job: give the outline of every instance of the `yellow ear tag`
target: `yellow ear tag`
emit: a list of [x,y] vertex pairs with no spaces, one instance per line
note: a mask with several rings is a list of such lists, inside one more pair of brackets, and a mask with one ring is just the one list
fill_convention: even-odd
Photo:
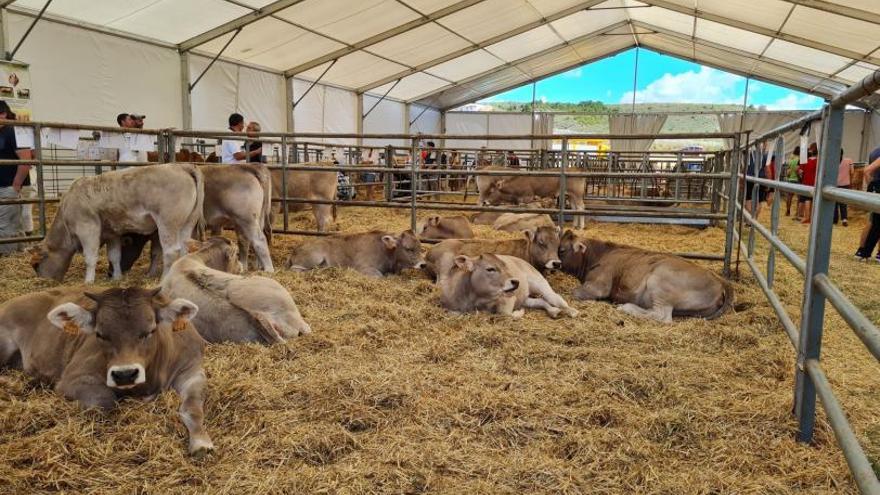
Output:
[[78,325],[72,321],[69,320],[64,323],[63,330],[67,334],[72,336],[76,336],[80,333],[80,329]]
[[173,321],[172,326],[172,330],[175,332],[179,332],[185,330],[186,328],[187,323],[185,319],[181,318],[178,318]]

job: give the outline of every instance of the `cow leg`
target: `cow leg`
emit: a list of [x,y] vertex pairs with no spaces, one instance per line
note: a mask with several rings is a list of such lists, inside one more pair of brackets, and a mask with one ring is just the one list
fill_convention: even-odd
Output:
[[312,207],[317,226],[318,232],[325,232],[329,230],[330,224],[332,221],[332,205],[314,204]]
[[539,298],[529,297],[524,302],[524,307],[532,309],[542,309],[546,311],[550,316],[550,317],[555,319],[560,316],[561,310],[553,306],[543,299]]
[[552,289],[547,280],[539,276],[528,278],[530,295],[538,294],[545,301],[550,305],[563,311],[570,317],[575,317],[579,314],[578,311],[568,305],[566,301]]
[[99,242],[100,234],[96,232],[95,235],[88,235],[82,236],[78,234],[81,243],[83,255],[85,259],[86,268],[85,279],[85,283],[95,283],[96,267],[99,258],[100,240]]
[[206,381],[206,377],[203,370],[199,369],[195,372],[177,378],[173,383],[173,387],[180,397],[181,401],[179,412],[182,421],[188,430],[189,438],[189,446],[188,450],[191,455],[198,457],[204,456],[214,450],[214,446],[203,424],[204,416],[203,405],[204,401],[203,391]]
[[628,303],[618,306],[618,309],[636,317],[651,319],[665,323],[672,323],[672,318],[673,306],[660,302],[655,302],[650,310],[641,307],[632,303]]
[[249,271],[250,267],[249,260],[251,243],[247,235],[245,235],[246,227],[241,227],[236,224],[235,228],[238,251],[239,261],[241,264],[244,271]]
[[262,270],[270,273],[274,272],[274,268],[268,246],[268,242],[262,230],[255,221],[248,230],[241,229],[245,232],[249,232],[245,236],[248,245],[253,245],[254,250]]
[[355,269],[360,273],[367,276],[377,278],[383,278],[383,273],[379,269],[372,267],[359,267]]
[[[571,200],[573,210],[583,211],[585,208],[584,201],[582,197],[578,197],[578,195],[574,195]],[[574,224],[576,229],[582,229],[586,228],[586,217],[582,215],[575,215],[575,219]]]
[[154,233],[151,238],[150,257],[150,263],[148,271],[148,277],[157,277],[161,274],[160,265],[160,261],[162,260],[163,256],[162,246],[157,233]]
[[186,255],[186,249],[184,243],[188,236],[181,236],[179,232],[171,232],[166,228],[157,222],[159,226],[158,231],[162,252],[163,263],[162,274],[163,278],[168,273],[173,263],[181,256]]
[[105,410],[112,409],[115,405],[115,395],[111,389],[107,387],[102,378],[90,375],[86,375],[68,379],[62,379],[56,387],[56,391],[65,398],[76,401],[85,408],[89,408],[96,407]]
[[496,303],[495,312],[505,316],[509,316],[514,319],[519,319],[523,317],[525,312],[523,309],[515,309],[516,302],[516,298],[512,297],[505,297]]
[[121,263],[122,261],[122,239],[119,237],[115,237],[107,243],[107,255],[112,268],[112,280],[120,280],[123,275]]
[[599,300],[608,298],[611,292],[612,284],[610,277],[601,276],[593,277],[588,276],[584,283],[573,291],[572,295],[575,300]]

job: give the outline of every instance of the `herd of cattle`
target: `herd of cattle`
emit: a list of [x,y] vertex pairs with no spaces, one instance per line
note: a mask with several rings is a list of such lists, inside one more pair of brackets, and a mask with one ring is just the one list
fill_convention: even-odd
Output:
[[[151,240],[151,275],[162,275],[159,288],[120,288],[91,292],[82,287],[63,287],[17,297],[0,305],[0,367],[14,367],[53,384],[58,394],[87,406],[110,408],[123,396],[150,399],[171,388],[181,396],[180,417],[189,431],[189,452],[197,456],[214,449],[203,423],[203,350],[206,342],[258,342],[270,344],[311,332],[289,292],[272,278],[242,274],[248,268],[248,250],[252,245],[260,270],[274,272],[271,255],[272,198],[281,196],[280,184],[287,184],[286,197],[333,199],[337,180],[334,172],[288,171],[285,178],[261,165],[220,166],[176,163],[131,168],[76,180],[65,195],[44,241],[32,249],[31,263],[37,275],[62,281],[76,252],[82,252],[86,264],[85,283],[95,282],[99,248],[105,244],[114,280],[131,267],[147,240]],[[670,322],[673,316],[718,317],[733,305],[732,286],[710,271],[677,257],[583,237],[568,229],[563,235],[547,215],[489,213],[471,216],[431,217],[415,232],[390,233],[377,231],[331,235],[301,242],[286,256],[285,269],[296,271],[345,266],[372,278],[420,268],[438,284],[441,306],[456,313],[484,311],[520,318],[526,308],[544,309],[552,318],[579,315],[551,286],[542,273],[559,269],[582,282],[572,295],[577,300],[610,300],[631,315]],[[481,202],[506,201],[520,203],[559,196],[559,181],[553,178],[495,177],[480,184]],[[491,225],[499,230],[524,232],[521,238],[503,240],[475,239],[471,224]],[[326,230],[337,213],[331,205],[313,206],[319,229]],[[217,234],[226,226],[237,232],[237,244],[217,235],[202,242],[206,228]],[[575,199],[580,182],[567,181],[568,195]],[[441,240],[423,254],[421,239]]]

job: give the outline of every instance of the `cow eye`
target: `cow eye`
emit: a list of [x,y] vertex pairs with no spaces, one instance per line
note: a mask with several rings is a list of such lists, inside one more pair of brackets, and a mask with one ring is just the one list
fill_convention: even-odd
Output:
[[152,331],[146,332],[141,334],[140,337],[143,340],[145,340],[151,336],[154,332],[154,330],[150,330]]
[[106,336],[100,333],[96,333],[95,335],[97,339],[104,341],[110,340],[106,337]]
[[497,269],[493,267],[490,267],[486,269],[486,271],[492,273],[497,272]]

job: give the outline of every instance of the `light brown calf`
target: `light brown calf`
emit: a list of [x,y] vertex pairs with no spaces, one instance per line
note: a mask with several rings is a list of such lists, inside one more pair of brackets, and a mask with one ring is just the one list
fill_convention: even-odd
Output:
[[[335,172],[317,171],[286,171],[286,184],[281,170],[272,170],[272,180],[273,198],[278,199],[284,196],[282,192],[282,186],[287,185],[286,198],[302,198],[314,200],[333,201],[337,195],[337,176]],[[336,219],[336,205],[320,204],[311,204],[318,231],[323,232],[327,231]],[[300,211],[305,210],[307,204],[299,203],[288,203],[288,211]],[[312,165],[333,166],[332,162],[324,163],[305,163],[299,165]]]
[[470,224],[467,218],[463,216],[456,216],[444,217],[434,216],[427,219],[421,227],[418,234],[421,239],[469,239],[474,237]]
[[353,234],[341,234],[308,240],[295,247],[286,264],[287,268],[296,271],[305,271],[317,268],[334,267],[348,267],[368,276],[380,277],[386,274],[397,273],[405,269],[420,268],[424,265],[421,254],[421,243],[410,229],[398,235],[377,231]]

